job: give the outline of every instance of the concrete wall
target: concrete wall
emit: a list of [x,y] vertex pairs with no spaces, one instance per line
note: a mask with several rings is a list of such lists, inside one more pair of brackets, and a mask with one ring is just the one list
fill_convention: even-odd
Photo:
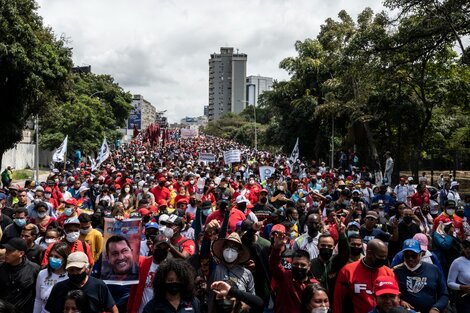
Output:
[[[33,144],[18,143],[15,148],[9,150],[4,153],[2,159],[1,170],[8,166],[11,166],[17,169],[34,168],[35,152],[35,145]],[[39,149],[39,163],[41,167],[48,167],[52,159],[53,152],[45,150]]]

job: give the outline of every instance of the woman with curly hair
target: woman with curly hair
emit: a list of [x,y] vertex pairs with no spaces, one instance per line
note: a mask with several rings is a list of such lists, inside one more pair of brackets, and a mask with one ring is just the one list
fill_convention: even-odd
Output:
[[154,297],[144,308],[143,313],[181,312],[190,313],[188,312],[200,313],[200,302],[194,295],[194,271],[190,264],[183,260],[175,259],[171,259],[161,264],[155,276],[153,288],[154,290]]

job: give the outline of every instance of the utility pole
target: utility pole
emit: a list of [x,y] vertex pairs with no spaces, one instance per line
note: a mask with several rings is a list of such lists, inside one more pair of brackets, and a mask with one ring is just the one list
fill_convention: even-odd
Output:
[[330,164],[330,168],[333,169],[334,165],[334,126],[334,117],[332,114],[332,125],[331,142],[331,151]]
[[37,182],[39,182],[39,124],[38,113],[35,118],[36,143],[35,148],[35,169],[34,180]]

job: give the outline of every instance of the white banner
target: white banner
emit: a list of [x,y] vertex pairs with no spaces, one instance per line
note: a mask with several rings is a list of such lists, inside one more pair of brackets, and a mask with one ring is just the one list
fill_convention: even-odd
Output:
[[186,139],[191,138],[198,137],[199,133],[198,134],[198,129],[181,129],[181,137],[182,139]]
[[199,153],[199,162],[215,162],[215,155],[210,153]]
[[224,162],[227,164],[240,162],[241,158],[241,151],[237,149],[232,149],[234,150],[224,151]]
[[104,138],[96,163],[94,167],[92,167],[92,171],[98,169],[103,162],[108,158],[110,154],[109,147],[107,143],[106,138]]
[[52,159],[55,162],[64,162],[65,156],[67,152],[68,135],[67,135],[62,143],[59,147],[54,153]]
[[274,174],[275,170],[275,168],[271,166],[261,166],[259,169],[261,181],[262,182],[266,180],[272,175]]

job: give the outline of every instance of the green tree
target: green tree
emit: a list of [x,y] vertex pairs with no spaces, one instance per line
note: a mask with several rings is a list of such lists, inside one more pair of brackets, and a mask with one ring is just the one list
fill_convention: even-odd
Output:
[[13,147],[22,137],[22,132],[28,119],[37,114],[41,114],[47,110],[49,103],[53,102],[60,95],[72,65],[70,48],[65,47],[64,41],[56,38],[51,29],[44,27],[41,18],[37,13],[37,6],[34,0],[0,0],[0,101],[2,108],[2,113],[0,117],[0,131],[2,135],[0,142],[0,161],[4,151]]
[[125,92],[109,75],[90,74],[72,74],[64,98],[50,106],[50,110],[41,120],[41,147],[48,149],[54,149],[58,147],[65,136],[69,135],[69,152],[79,148],[84,154],[90,154],[100,147],[103,137],[107,137],[110,144],[122,136],[117,129],[124,126],[132,108],[131,104],[132,98],[129,92]]

